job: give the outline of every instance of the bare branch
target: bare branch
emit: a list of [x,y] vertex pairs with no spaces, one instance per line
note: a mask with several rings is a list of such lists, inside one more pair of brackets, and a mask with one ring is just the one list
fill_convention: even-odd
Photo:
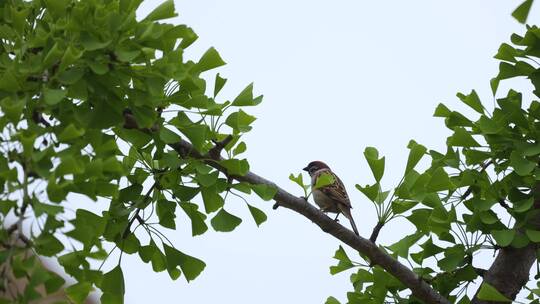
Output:
[[369,239],[371,242],[375,243],[381,230],[385,224],[384,222],[378,222],[374,228],[371,235]]
[[218,159],[220,156],[222,150],[233,140],[233,136],[232,135],[228,135],[226,138],[221,141],[213,141],[215,145],[208,153],[212,159]]

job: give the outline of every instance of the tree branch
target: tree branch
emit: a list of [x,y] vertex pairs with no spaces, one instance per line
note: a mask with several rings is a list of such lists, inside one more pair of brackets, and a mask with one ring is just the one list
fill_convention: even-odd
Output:
[[210,157],[214,159],[218,159],[220,156],[222,150],[233,140],[233,136],[232,135],[228,135],[226,138],[221,141],[213,141],[214,143],[214,147],[210,149],[210,150],[208,153]]
[[369,239],[371,242],[375,243],[377,239],[381,229],[382,229],[385,224],[384,222],[377,222],[376,226],[375,226]]
[[[372,264],[380,266],[399,280],[412,291],[413,295],[426,303],[442,303],[449,304],[450,302],[442,296],[416,274],[391,256],[377,247],[374,243],[367,239],[356,235],[350,230],[336,222],[303,199],[295,196],[282,189],[272,182],[249,171],[245,176],[228,176],[231,178],[252,184],[264,184],[275,188],[277,192],[274,199],[281,206],[292,210],[304,216],[316,224],[325,232],[333,236],[369,258]],[[227,174],[226,170],[217,162],[221,159],[210,159],[208,155],[203,155],[194,149],[192,145],[187,141],[181,140],[180,142],[169,145],[183,157],[191,157],[205,160],[207,164]]]
[[[519,292],[528,281],[530,269],[536,259],[536,246],[533,244],[529,244],[528,246],[518,249],[510,247],[505,247],[500,250],[496,258],[490,268],[485,272],[483,281],[494,287],[505,296],[510,299],[514,299]],[[486,301],[478,299],[478,291],[471,303],[476,304],[500,303],[502,302]]]
[[[140,208],[137,208],[134,215],[128,223],[122,235],[122,238],[124,238],[128,236],[130,232],[130,229],[135,219],[141,220],[139,214],[141,210]],[[143,199],[143,202],[147,203],[146,202],[150,197],[150,196],[157,185],[157,184],[156,180],[151,187],[149,189],[145,195]]]
[[[496,258],[489,269],[485,273],[483,277],[485,282],[496,288],[498,291],[508,298],[513,300],[529,280],[530,270],[537,258],[536,252],[537,248],[537,244],[532,243],[522,248],[514,248],[510,246],[500,248]],[[537,213],[529,219],[527,224],[531,225],[536,230],[540,230],[540,213],[537,212],[540,208],[540,201],[536,200],[531,211]],[[478,291],[471,303],[476,304],[499,303],[501,302],[486,301],[478,299]],[[537,184],[533,192],[535,195],[540,192],[540,184]],[[517,222],[514,228],[519,227]]]

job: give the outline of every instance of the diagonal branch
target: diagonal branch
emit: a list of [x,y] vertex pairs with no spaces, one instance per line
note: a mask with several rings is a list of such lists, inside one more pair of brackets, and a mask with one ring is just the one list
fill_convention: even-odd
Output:
[[[336,222],[303,199],[295,196],[291,194],[279,187],[274,183],[262,177],[249,171],[245,176],[228,176],[231,178],[252,184],[264,184],[278,189],[274,199],[280,206],[290,209],[304,216],[312,221],[317,225],[325,232],[342,241],[362,254],[368,257],[373,265],[378,265],[394,276],[412,291],[413,295],[426,303],[442,303],[449,304],[450,302],[442,296],[416,274],[409,269],[394,258],[379,248],[372,241],[356,235],[351,231]],[[204,159],[206,163],[226,174],[226,170],[217,162],[222,158],[218,157],[213,159],[207,155],[203,155],[194,149],[192,145],[187,141],[181,140],[180,142],[169,145],[183,157],[190,157],[200,159]]]

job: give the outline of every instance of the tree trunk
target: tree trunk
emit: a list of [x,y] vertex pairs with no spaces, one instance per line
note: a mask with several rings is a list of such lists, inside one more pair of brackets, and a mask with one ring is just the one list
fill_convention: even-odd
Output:
[[[484,277],[484,282],[485,282],[491,285],[508,298],[513,300],[526,283],[529,281],[529,275],[531,267],[536,259],[536,245],[532,243],[525,247],[520,249],[511,248],[511,247],[500,249],[500,250],[496,258]],[[486,301],[477,298],[478,292],[471,303],[476,304],[496,303],[500,304],[502,302]]]

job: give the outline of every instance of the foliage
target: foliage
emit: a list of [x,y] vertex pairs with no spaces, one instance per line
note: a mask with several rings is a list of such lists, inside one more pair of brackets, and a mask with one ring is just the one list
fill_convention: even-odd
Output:
[[[219,101],[219,93],[228,80],[216,74],[212,90],[207,87],[208,71],[226,64],[212,47],[196,62],[183,59],[184,52],[198,37],[188,26],[167,24],[160,21],[176,16],[172,0],[163,3],[143,19],[137,21],[135,13],[142,0],[40,0],[36,1],[8,0],[0,3],[0,112],[0,220],[0,256],[1,290],[8,289],[17,278],[28,278],[27,287],[8,295],[13,302],[27,303],[64,287],[70,302],[83,303],[94,287],[102,290],[102,303],[122,303],[125,289],[121,259],[111,267],[103,267],[111,253],[136,254],[156,272],[166,271],[174,281],[182,276],[188,281],[194,280],[205,268],[205,262],[188,254],[190,248],[177,248],[163,235],[163,229],[177,229],[177,216],[186,219],[194,237],[205,233],[212,227],[215,231],[230,232],[242,223],[242,219],[226,210],[227,195],[256,194],[266,201],[274,198],[277,189],[267,184],[252,184],[242,181],[250,169],[248,161],[240,156],[248,148],[240,137],[251,130],[255,117],[247,113],[249,107],[260,104],[263,96],[254,96],[251,83],[232,100]],[[445,151],[432,151],[412,140],[409,144],[409,155],[401,181],[394,189],[384,191],[385,160],[373,146],[363,151],[374,179],[372,184],[356,186],[374,205],[381,227],[397,218],[405,218],[417,231],[382,249],[400,261],[407,261],[415,273],[451,302],[470,303],[468,289],[482,273],[473,265],[475,254],[511,247],[517,249],[540,242],[539,212],[537,208],[540,152],[540,101],[523,102],[522,94],[513,90],[498,98],[491,111],[474,90],[457,96],[474,114],[460,113],[440,104],[435,111],[451,131]],[[331,275],[354,269],[351,279],[353,290],[347,294],[348,303],[418,302],[400,281],[361,254],[358,262],[340,246],[334,257],[339,263],[330,268]],[[533,94],[540,97],[540,70],[534,58],[540,57],[540,29],[531,25],[523,36],[513,35],[510,44],[502,44],[495,57],[500,60],[499,73],[490,83],[495,95],[501,80],[526,76],[535,88]],[[76,282],[66,286],[63,278],[42,266],[40,257],[53,257]],[[80,194],[107,206],[100,215],[73,204]],[[508,301],[495,287],[483,282],[477,297],[487,300]],[[533,0],[527,0],[512,13],[517,20],[525,22]],[[257,227],[266,220],[266,215],[244,199]],[[302,175],[291,175],[289,179],[300,186],[306,199],[312,194]],[[530,301],[539,301],[539,288],[528,288]],[[327,175],[319,180],[314,188],[334,182]],[[188,142],[193,146],[187,151],[178,143]],[[340,303],[331,296],[325,303]]]
[[[232,231],[243,221],[226,210],[225,197],[230,194],[255,192],[266,200],[272,199],[275,192],[271,187],[234,182],[203,161],[181,155],[169,146],[181,139],[190,141],[199,153],[208,153],[220,143],[224,144],[213,153],[226,152],[226,159],[214,161],[231,175],[242,176],[249,170],[249,163],[241,157],[247,145],[239,140],[256,118],[247,113],[247,108],[259,104],[263,96],[253,96],[253,84],[248,85],[233,101],[218,101],[217,97],[227,80],[219,75],[215,76],[212,95],[202,74],[226,64],[212,47],[196,62],[184,60],[184,52],[198,37],[188,26],[163,23],[162,20],[176,16],[172,0],[166,1],[141,20],[137,20],[135,12],[143,0],[46,0],[36,1],[8,0],[0,3],[0,37],[2,41],[0,52],[0,128],[1,132],[0,155],[0,219],[7,224],[0,230],[2,277],[31,277],[29,287],[12,296],[12,301],[27,302],[43,296],[36,289],[45,285],[45,293],[55,293],[64,283],[64,279],[42,267],[38,256],[54,257],[77,282],[65,290],[72,302],[82,303],[94,286],[102,290],[102,303],[122,303],[124,294],[123,275],[120,263],[109,270],[97,266],[111,254],[104,249],[120,250],[126,254],[138,254],[143,262],[150,263],[154,272],[167,271],[173,280],[183,276],[189,281],[195,279],[205,267],[205,262],[188,254],[189,248],[176,249],[162,233],[164,228],[176,229],[176,219],[182,212],[190,222],[193,236],[206,233],[209,224],[217,231]],[[75,193],[109,205],[105,212],[95,214],[76,205]],[[246,204],[257,226],[266,221],[266,215],[254,206]],[[0,288],[5,289],[13,282],[2,280]],[[35,225],[26,224],[26,218],[33,218]],[[150,223],[156,216],[158,223]],[[32,250],[37,256],[27,255]]]
[[[409,156],[403,177],[388,199],[390,191],[382,191],[380,183],[385,161],[374,148],[368,148],[364,154],[375,179],[375,184],[357,187],[377,207],[379,222],[386,223],[398,217],[404,218],[416,228],[416,232],[391,245],[383,247],[396,258],[407,262],[419,276],[432,285],[439,293],[455,303],[470,303],[468,287],[478,288],[481,271],[472,264],[480,252],[490,253],[503,247],[521,248],[540,241],[539,211],[535,202],[539,202],[540,158],[540,102],[536,100],[524,102],[522,93],[510,90],[502,97],[497,98],[493,109],[489,110],[473,89],[469,94],[458,93],[457,97],[472,110],[470,115],[454,111],[442,104],[436,107],[434,116],[444,118],[444,123],[451,132],[446,142],[447,151],[429,150],[414,141],[409,142]],[[405,286],[380,268],[352,261],[339,247],[335,257],[340,262],[329,269],[332,274],[355,267],[359,269],[350,276],[354,290],[347,294],[348,303],[380,303],[385,302],[412,303],[416,300],[405,291]],[[520,76],[531,81],[535,97],[540,97],[540,67],[536,60],[540,55],[540,28],[528,25],[525,35],[511,35],[512,44],[503,43],[495,56],[500,62],[498,75],[491,80],[492,91],[496,94],[500,81]],[[505,302],[511,301],[485,281],[479,288],[478,299]],[[514,14],[524,21],[532,1],[526,1]],[[539,288],[529,288],[528,300],[539,302]],[[428,169],[420,170],[416,168],[423,157],[429,161]],[[326,303],[338,303],[333,297]]]

